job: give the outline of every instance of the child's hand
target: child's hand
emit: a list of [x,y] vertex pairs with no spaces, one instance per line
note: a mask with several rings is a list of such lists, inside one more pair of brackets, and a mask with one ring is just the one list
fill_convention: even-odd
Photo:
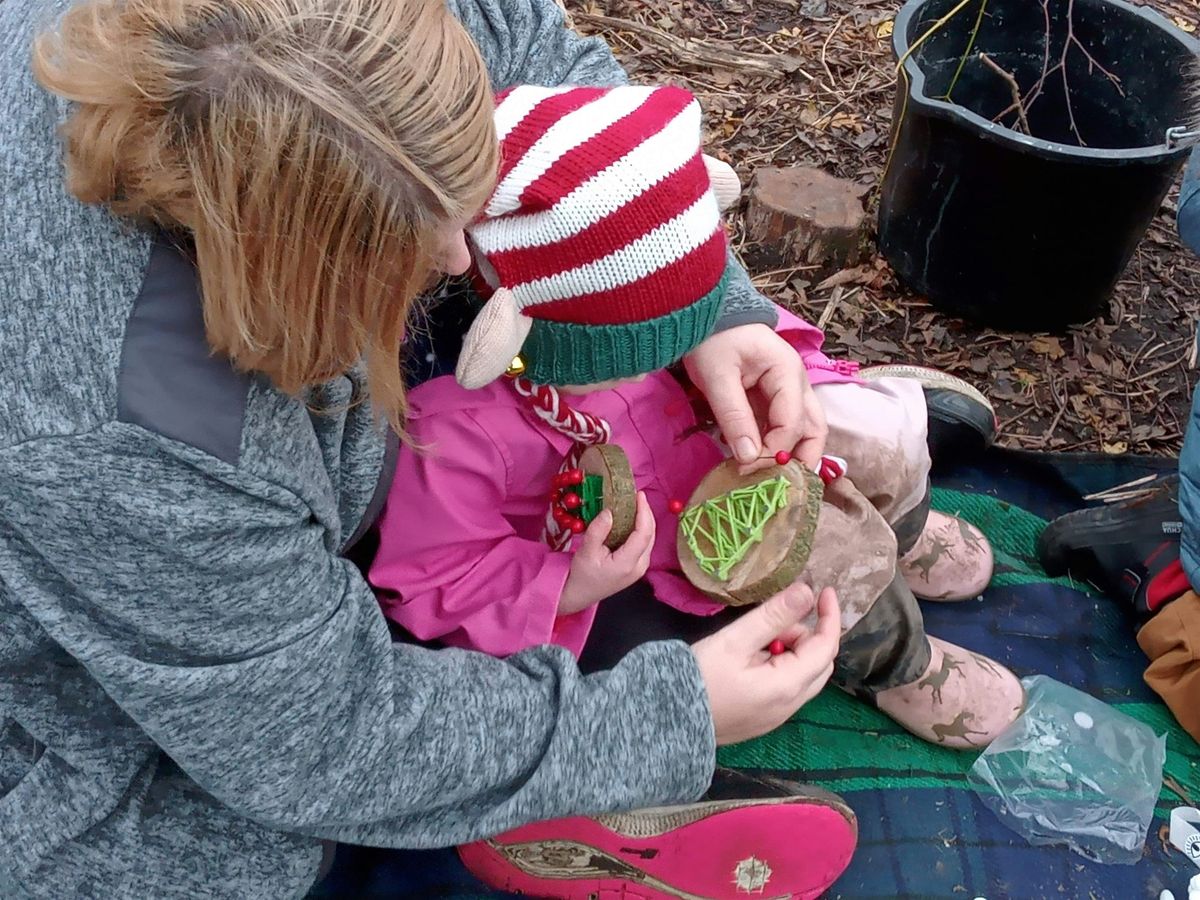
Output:
[[574,555],[558,608],[560,615],[567,615],[581,611],[633,584],[642,578],[648,568],[656,531],[655,521],[643,493],[638,491],[635,527],[624,543],[615,551],[608,550],[604,543],[611,530],[613,522],[611,511],[603,510],[591,523],[584,534],[579,548]]

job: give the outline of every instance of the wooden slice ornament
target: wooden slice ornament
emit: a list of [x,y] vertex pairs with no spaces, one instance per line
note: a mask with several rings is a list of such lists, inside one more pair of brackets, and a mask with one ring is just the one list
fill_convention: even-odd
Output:
[[762,602],[799,579],[811,552],[824,490],[821,478],[798,461],[788,459],[785,463],[747,475],[739,475],[737,461],[727,460],[716,467],[698,484],[680,518],[677,533],[677,550],[681,569],[691,583],[712,598],[736,607]]
[[607,509],[613,514],[613,525],[605,544],[612,551],[621,546],[633,531],[637,512],[636,486],[628,457],[620,447],[611,443],[590,446],[581,455],[579,467],[585,475],[580,487],[581,517],[588,524],[603,510]]

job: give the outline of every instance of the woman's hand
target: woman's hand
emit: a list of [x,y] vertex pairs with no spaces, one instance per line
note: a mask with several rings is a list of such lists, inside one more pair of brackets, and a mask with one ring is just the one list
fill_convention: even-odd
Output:
[[748,324],[713,334],[683,359],[690,378],[707,400],[722,433],[745,473],[771,464],[774,454],[786,450],[814,470],[824,450],[827,428],[823,410],[809,382],[799,353],[766,324]]
[[[816,602],[818,620],[811,631],[800,623],[814,607],[813,591],[805,585],[797,583],[692,647],[707,691],[718,745],[735,743],[765,734],[780,725],[821,690],[830,677],[840,641],[840,612],[833,588],[824,588]],[[788,650],[774,657],[765,649],[774,639],[782,639]]]
[[592,521],[583,535],[579,548],[573,556],[558,608],[559,615],[569,615],[583,610],[637,582],[647,572],[656,532],[655,520],[643,493],[638,491],[634,529],[624,543],[614,551],[610,551],[604,543],[611,531],[613,524],[612,512],[604,510]]

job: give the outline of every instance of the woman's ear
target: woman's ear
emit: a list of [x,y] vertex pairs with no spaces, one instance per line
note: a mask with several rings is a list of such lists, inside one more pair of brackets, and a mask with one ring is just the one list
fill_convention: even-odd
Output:
[[518,355],[532,327],[532,320],[521,312],[512,293],[504,288],[498,288],[484,306],[467,331],[454,376],[459,384],[468,389],[479,389],[505,374],[514,357]]

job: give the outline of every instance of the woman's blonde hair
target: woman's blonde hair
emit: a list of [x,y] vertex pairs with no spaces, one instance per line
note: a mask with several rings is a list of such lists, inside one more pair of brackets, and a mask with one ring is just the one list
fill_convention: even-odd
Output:
[[400,346],[411,302],[430,283],[439,230],[474,213],[493,185],[498,159],[487,73],[476,47],[442,0],[89,0],[69,10],[55,29],[36,40],[33,67],[44,86],[76,104],[64,126],[68,187],[79,199],[172,229],[182,227],[194,237],[209,343],[244,369],[260,371],[289,394],[336,376],[365,359],[373,403],[399,429],[405,412]]

